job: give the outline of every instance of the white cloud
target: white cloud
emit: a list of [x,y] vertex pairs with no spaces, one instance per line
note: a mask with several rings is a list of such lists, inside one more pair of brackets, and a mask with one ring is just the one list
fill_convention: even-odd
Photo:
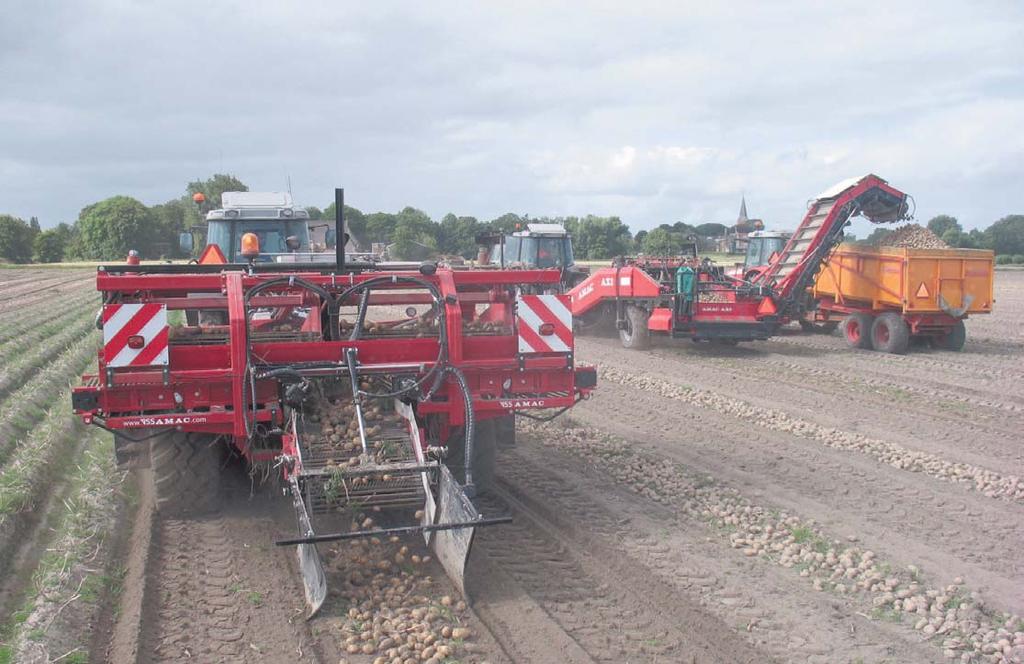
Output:
[[905,2],[681,3],[396,3],[102,2],[68,3],[53,1],[12,6],[0,27],[0,210],[41,217],[45,225],[72,219],[83,205],[119,192],[154,203],[179,194],[187,180],[227,169],[258,188],[280,187],[289,173],[302,200],[323,206],[336,183],[346,186],[351,202],[366,209],[396,209],[412,203],[438,217],[450,210],[487,217],[511,210],[536,214],[619,214],[636,229],[679,218],[696,221],[733,219],[742,193],[755,213],[777,226],[795,225],[807,197],[839,179],[872,170],[915,194],[923,216],[948,211],[974,226],[1020,209],[1013,183],[1024,177],[1024,69],[1024,7],[1014,0],[973,3],[915,0]]

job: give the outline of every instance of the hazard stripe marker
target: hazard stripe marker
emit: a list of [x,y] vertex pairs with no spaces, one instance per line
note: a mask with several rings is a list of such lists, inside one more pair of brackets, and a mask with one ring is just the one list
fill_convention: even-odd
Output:
[[[119,304],[105,305],[102,316],[104,341],[103,354],[104,362],[108,368],[167,365],[169,360],[168,348],[169,338],[169,329],[165,305],[152,303],[144,304]],[[132,349],[128,345],[129,339],[134,336],[142,336],[142,347]]]
[[[517,297],[517,323],[518,349],[520,354],[539,353],[571,353],[573,349],[572,316],[569,304],[569,295],[549,295],[521,295]],[[541,334],[542,326],[551,326],[552,334]]]

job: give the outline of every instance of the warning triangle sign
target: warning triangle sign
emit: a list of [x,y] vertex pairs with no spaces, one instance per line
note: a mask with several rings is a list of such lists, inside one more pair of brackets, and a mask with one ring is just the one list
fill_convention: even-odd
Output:
[[930,296],[929,290],[927,288],[924,282],[921,282],[919,287],[916,292],[916,298],[926,298]]

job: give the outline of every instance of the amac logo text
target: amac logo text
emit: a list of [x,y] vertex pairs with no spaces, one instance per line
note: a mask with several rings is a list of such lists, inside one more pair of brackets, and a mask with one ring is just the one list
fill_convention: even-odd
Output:
[[155,417],[142,417],[123,421],[124,427],[141,427],[170,426],[207,423],[207,418],[202,416],[157,416]]
[[546,400],[542,399],[519,399],[515,400],[500,400],[499,403],[502,408],[518,409],[529,408],[542,408],[546,407]]

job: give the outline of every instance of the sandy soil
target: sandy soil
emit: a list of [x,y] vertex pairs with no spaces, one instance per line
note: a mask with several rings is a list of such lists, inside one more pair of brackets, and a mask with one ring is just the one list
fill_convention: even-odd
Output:
[[[512,513],[515,523],[480,531],[467,580],[475,602],[460,618],[473,634],[459,662],[861,662],[1010,661],[1024,653],[1024,624],[1024,483],[1024,272],[998,272],[996,314],[969,320],[967,345],[960,354],[915,348],[906,357],[850,350],[840,337],[787,334],[771,341],[729,349],[666,341],[647,352],[625,351],[615,339],[587,337],[577,341],[578,362],[598,364],[602,382],[593,396],[555,424],[522,426],[518,446],[500,453],[498,489],[480,504],[487,513]],[[132,523],[125,583],[108,643],[92,652],[94,662],[374,662],[376,656],[343,652],[346,604],[338,593],[346,572],[331,566],[332,595],[320,616],[306,623],[292,551],[275,548],[272,540],[295,531],[289,502],[266,488],[253,494],[243,474],[231,470],[222,510],[206,519],[165,521],[153,516],[145,491]],[[431,568],[434,598],[452,593],[438,568]]]

